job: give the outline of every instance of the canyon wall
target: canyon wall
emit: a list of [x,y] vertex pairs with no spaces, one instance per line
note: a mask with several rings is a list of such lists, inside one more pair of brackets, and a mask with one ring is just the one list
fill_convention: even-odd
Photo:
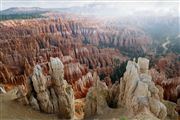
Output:
[[88,90],[92,85],[92,76],[90,71],[96,69],[98,73],[103,73],[107,75],[111,74],[113,70],[114,59],[119,59],[120,62],[124,61],[128,58],[122,56],[120,52],[116,49],[112,48],[99,48],[95,45],[88,44],[88,45],[83,43],[86,36],[91,37],[91,40],[94,40],[95,36],[91,36],[92,29],[91,23],[89,26],[86,22],[87,30],[83,27],[82,23],[70,21],[63,20],[59,19],[55,20],[30,20],[10,21],[6,21],[1,23],[1,29],[0,39],[1,37],[0,46],[0,61],[1,59],[0,67],[1,71],[0,73],[1,83],[11,85],[26,85],[29,78],[33,73],[34,67],[38,64],[42,68],[42,72],[45,76],[50,74],[49,71],[48,61],[50,60],[50,57],[57,57],[61,59],[64,65],[64,76],[68,83],[71,84],[74,91],[75,98],[80,98],[85,97]]
[[[110,75],[113,71],[113,66],[115,66],[115,59],[120,61],[120,64],[128,58],[124,57],[119,51],[117,46],[123,46],[128,48],[130,46],[135,46],[132,44],[136,43],[136,49],[140,50],[149,44],[149,39],[144,39],[145,35],[143,33],[141,37],[141,34],[135,29],[131,30],[115,30],[108,28],[108,30],[104,24],[98,24],[94,21],[88,22],[84,20],[79,21],[75,20],[55,19],[36,19],[32,20],[13,20],[5,21],[0,23],[0,68],[1,72],[0,73],[1,83],[10,84],[16,85],[25,84],[28,78],[33,72],[33,68],[36,64],[40,64],[43,69],[43,73],[48,76],[48,66],[47,64],[51,57],[57,57],[61,59],[64,65],[65,73],[65,78],[69,83],[73,85],[73,89],[77,91],[86,91],[91,85],[90,83],[85,85],[85,88],[79,88],[77,84],[85,84],[82,79],[87,79],[85,80],[91,81],[89,74],[89,69],[95,70],[100,74]],[[82,93],[77,93],[76,98],[84,97],[86,92],[85,93],[81,92]],[[108,46],[112,45],[116,48],[102,48]],[[144,41],[142,44],[142,39]]]

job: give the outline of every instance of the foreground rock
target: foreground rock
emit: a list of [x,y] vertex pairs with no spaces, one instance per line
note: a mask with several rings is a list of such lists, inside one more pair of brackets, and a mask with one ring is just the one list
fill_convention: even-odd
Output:
[[100,81],[99,78],[95,72],[93,76],[94,80],[96,80],[92,88],[91,87],[86,97],[85,109],[85,113],[84,117],[86,118],[90,117],[94,115],[102,114],[109,109],[107,102],[109,97],[108,86],[107,88],[106,84]]
[[119,107],[126,107],[129,111],[135,115],[137,115],[141,113],[152,114],[156,117],[160,119],[165,119],[165,118],[167,115],[167,110],[165,106],[160,100],[159,95],[159,91],[158,89],[152,81],[152,79],[150,75],[148,73],[149,60],[148,60],[144,58],[138,58],[138,63],[137,63],[134,61],[128,61],[127,68],[126,66],[126,71],[123,77],[120,82],[120,92],[118,104]]
[[6,93],[5,89],[4,88],[0,86],[0,94],[5,93]]
[[[52,97],[55,102],[54,107],[56,107],[58,106],[58,114],[60,118],[67,118],[65,119],[73,118],[75,110],[74,109],[74,93],[72,88],[70,84],[69,86],[66,81],[65,79],[64,81],[64,67],[61,61],[57,58],[51,58],[50,61],[50,67],[52,79],[52,81],[54,84],[53,88],[54,88],[55,93],[53,97]],[[58,101],[58,104],[57,103]]]
[[[39,105],[42,111],[49,113],[53,113],[53,106],[51,101],[50,100],[50,96],[49,96],[47,91],[46,88],[46,81],[47,81],[45,76],[43,75],[41,67],[38,65],[36,66],[35,66],[32,78],[33,86],[34,89],[36,93],[35,94],[37,95],[37,99],[39,103]],[[35,102],[36,100],[32,94],[32,98],[34,99]]]
[[[86,96],[85,100],[76,102],[76,110],[75,108],[75,102],[74,93],[71,84],[70,86],[64,78],[64,66],[59,58],[50,58],[49,67],[49,75],[45,76],[42,72],[42,68],[38,65],[35,66],[34,71],[31,78],[31,83],[29,85],[31,89],[27,89],[23,90],[23,87],[20,87],[21,92],[21,100],[27,101],[26,103],[31,105],[35,110],[39,110],[48,113],[54,113],[58,114],[58,117],[62,119],[74,119],[75,111],[76,111],[76,115],[80,118],[92,118],[92,116],[100,115],[103,116],[104,114],[111,113],[115,112],[118,117],[126,113],[127,117],[131,119],[144,120],[142,119],[156,120],[160,119],[164,120],[167,116],[171,119],[177,119],[177,114],[175,111],[175,104],[163,100],[163,88],[155,84],[149,74],[149,60],[144,58],[139,58],[137,64],[134,59],[134,61],[129,61],[126,67],[126,71],[120,81],[112,85],[109,89],[105,82],[100,81],[99,77],[95,71],[92,76],[94,81],[93,85],[89,90]],[[128,114],[123,111],[128,109]],[[110,109],[114,107],[116,109]],[[116,119],[117,117],[111,117]]]
[[[151,77],[148,73],[149,65],[149,60],[144,58],[138,58],[138,62],[137,64],[134,59],[134,61],[128,61],[127,68],[126,66],[126,71],[120,81],[120,84],[117,83],[113,85],[110,90],[103,82],[102,82],[98,80],[98,77],[94,79],[97,80],[94,85],[89,91],[86,97],[85,113],[85,117],[89,117],[90,116],[108,113],[107,111],[111,111],[110,108],[111,107],[124,108],[128,110],[129,114],[130,115],[134,116],[130,118],[141,119],[148,119],[152,120],[159,119],[165,119],[167,115],[167,109],[165,105],[161,102],[163,91],[161,91],[157,88],[153,82]],[[170,110],[169,108],[168,111]]]
[[50,58],[49,67],[50,71],[49,69],[50,76],[45,76],[40,65],[36,65],[34,69],[34,71],[31,78],[32,80],[32,84],[29,84],[29,88],[32,88],[27,90],[30,90],[24,94],[21,94],[19,98],[28,98],[29,103],[35,110],[39,110],[46,113],[54,113],[58,114],[58,117],[62,119],[70,119],[74,117],[74,111],[75,113],[74,106],[74,94],[71,84],[70,86],[64,78],[64,66],[60,60],[59,58]]

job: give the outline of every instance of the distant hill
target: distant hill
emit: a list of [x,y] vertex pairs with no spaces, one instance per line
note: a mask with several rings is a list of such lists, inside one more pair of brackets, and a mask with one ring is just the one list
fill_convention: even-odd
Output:
[[0,11],[0,14],[3,15],[19,14],[26,14],[39,13],[43,13],[48,11],[49,10],[37,7],[28,7],[30,8],[24,7],[14,7],[4,10]]
[[0,21],[6,20],[19,19],[28,19],[37,18],[41,18],[46,17],[41,14],[45,13],[49,11],[46,9],[35,7],[31,7],[27,8],[23,7],[12,7],[14,8],[5,9],[7,10],[0,11]]

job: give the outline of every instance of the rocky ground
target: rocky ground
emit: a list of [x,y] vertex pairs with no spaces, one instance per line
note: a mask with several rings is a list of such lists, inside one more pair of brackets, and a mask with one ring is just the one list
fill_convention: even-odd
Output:
[[25,106],[14,100],[16,97],[16,88],[14,91],[14,89],[5,94],[0,94],[0,115],[1,120],[20,119],[18,120],[30,119],[28,120],[33,119],[53,120],[51,119],[55,120],[58,119],[56,115],[46,114],[39,111],[37,111],[33,109],[29,106]]

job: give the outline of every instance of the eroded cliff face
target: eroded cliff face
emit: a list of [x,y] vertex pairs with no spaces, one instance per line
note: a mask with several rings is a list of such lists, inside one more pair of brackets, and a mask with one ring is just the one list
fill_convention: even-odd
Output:
[[[111,48],[107,48],[101,49],[96,46],[92,45],[87,45],[83,43],[86,38],[95,41],[99,34],[93,35],[94,28],[97,32],[99,29],[96,24],[89,23],[81,23],[84,21],[73,21],[61,19],[57,19],[47,20],[43,19],[41,20],[29,20],[9,21],[1,22],[1,30],[0,39],[1,39],[0,46],[0,73],[1,83],[12,85],[19,85],[26,84],[29,76],[33,73],[33,69],[35,65],[39,64],[43,69],[43,75],[49,75],[48,69],[49,69],[47,64],[51,57],[57,57],[61,59],[65,67],[64,68],[65,79],[72,85],[74,90],[79,92],[75,93],[75,98],[80,98],[85,96],[89,87],[92,85],[92,78],[89,73],[89,69],[97,69],[98,72],[109,74],[113,72],[111,67],[114,62],[114,58],[118,58],[121,62],[128,58],[122,56],[118,50]],[[85,87],[79,87],[80,84]]]
[[[95,45],[103,46],[107,47],[109,46],[118,47],[122,47],[125,49],[133,47],[137,49],[131,49],[135,52],[140,50],[144,50],[148,49],[146,48],[151,42],[150,38],[141,30],[139,28],[133,27],[127,26],[129,27],[120,28],[116,27],[116,28],[112,27],[107,23],[102,20],[100,23],[97,19],[93,20],[91,18],[88,22],[88,19],[84,19],[74,20],[71,18],[72,20],[65,19],[61,18],[58,19],[45,19],[33,20],[9,21],[1,22],[0,27],[4,29],[0,31],[2,32],[0,33],[5,34],[0,38],[9,38],[25,36],[31,35],[35,36],[39,35],[52,34],[57,34],[62,38],[76,38],[77,42],[78,40],[82,41],[87,44],[88,43]],[[8,30],[11,35],[11,37],[6,33]]]
[[[135,53],[134,49],[135,50],[146,51],[144,48],[151,42],[146,35],[140,30],[134,28],[118,29],[107,27],[105,23],[101,23],[97,21],[87,21],[84,19],[72,20],[61,18],[63,19],[43,19],[25,20],[21,20],[5,21],[0,23],[0,41],[1,39],[0,46],[0,70],[1,70],[0,74],[1,82],[10,85],[19,85],[26,84],[28,77],[33,73],[33,69],[35,65],[40,64],[43,69],[43,75],[49,75],[48,69],[49,69],[47,64],[51,57],[57,57],[61,59],[64,65],[64,75],[66,80],[72,85],[74,90],[79,92],[75,93],[75,98],[80,98],[85,97],[88,90],[88,88],[92,86],[92,78],[90,74],[89,75],[90,70],[96,70],[99,75],[103,73],[106,77],[113,73],[113,68],[115,65],[115,59],[120,61],[120,63],[128,59],[120,53],[118,49],[124,48],[125,49],[131,47]],[[85,87],[79,87],[79,84],[82,84]],[[115,47],[113,48],[103,48],[105,47]]]

